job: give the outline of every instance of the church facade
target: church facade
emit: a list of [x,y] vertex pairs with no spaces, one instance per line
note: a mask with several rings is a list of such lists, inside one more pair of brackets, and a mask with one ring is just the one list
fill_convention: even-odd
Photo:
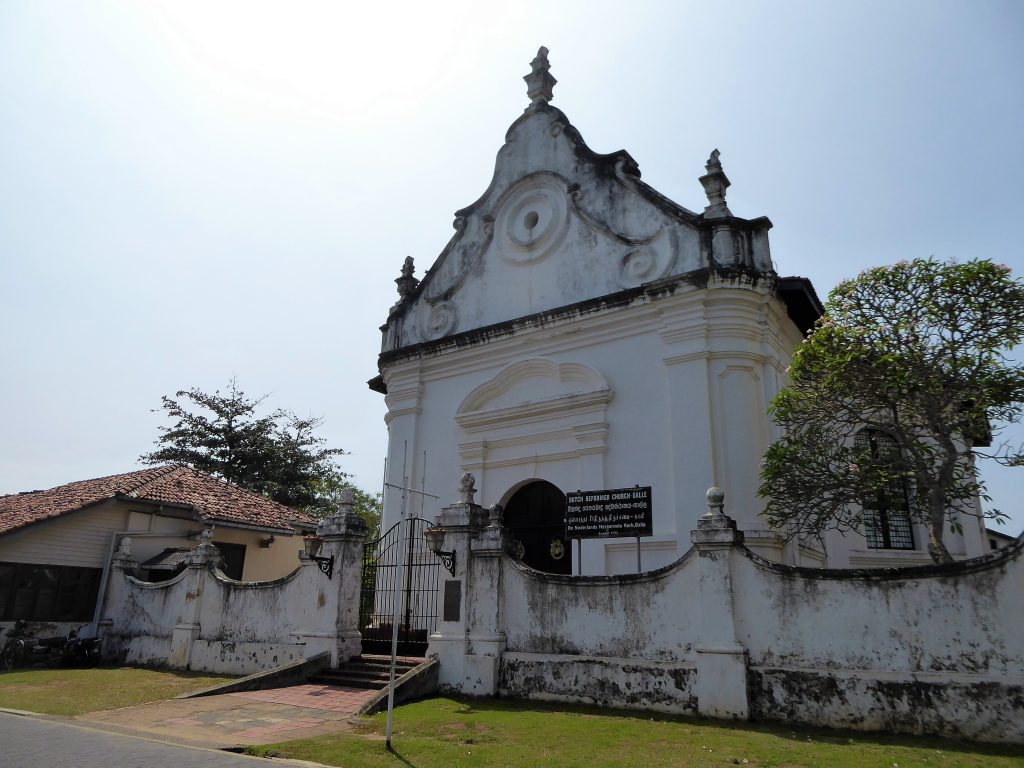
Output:
[[[698,180],[708,200],[701,213],[679,206],[643,182],[636,162],[625,150],[603,155],[591,150],[563,112],[550,104],[554,82],[543,47],[525,78],[531,103],[507,131],[489,187],[477,201],[456,213],[454,236],[420,280],[408,258],[397,282],[399,297],[384,326],[378,376],[369,385],[386,396],[389,435],[388,481],[444,497],[457,473],[473,473],[482,505],[502,505],[514,552],[528,566],[552,573],[595,575],[645,571],[674,562],[690,548],[690,533],[703,511],[703,491],[714,484],[724,491],[748,547],[771,560],[797,565],[842,567],[928,563],[923,529],[898,551],[880,551],[861,536],[833,537],[826,545],[788,543],[758,517],[764,502],[757,497],[761,456],[778,434],[767,408],[784,384],[791,355],[823,310],[808,278],[779,276],[770,253],[770,219],[734,217],[725,199],[729,180],[715,149]],[[650,486],[653,530],[642,538],[565,539],[566,493]],[[949,544],[954,555],[971,556],[985,551],[981,520]],[[399,520],[402,502],[398,491],[385,497],[384,528]],[[432,518],[439,508],[417,494],[408,503],[409,512]]]

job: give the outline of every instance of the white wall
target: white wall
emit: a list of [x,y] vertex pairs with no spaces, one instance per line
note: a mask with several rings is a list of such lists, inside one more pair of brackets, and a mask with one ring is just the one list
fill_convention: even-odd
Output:
[[305,559],[289,574],[273,581],[237,582],[226,578],[215,566],[216,552],[196,553],[197,560],[168,582],[148,583],[133,577],[124,568],[133,562],[115,559],[103,606],[101,629],[104,639],[104,656],[134,663],[234,674],[250,674],[327,651],[335,665],[359,652],[358,618],[360,578],[362,562],[362,539],[325,540],[321,556],[335,556],[335,571],[330,580],[311,560]]
[[[689,547],[689,533],[704,508],[687,506],[686,500],[700,499],[708,485],[716,481],[736,502],[736,509],[757,510],[762,506],[755,496],[760,457],[774,435],[766,408],[782,383],[796,332],[782,305],[762,286],[722,284],[707,288],[684,285],[672,295],[609,312],[548,322],[481,344],[391,364],[383,372],[388,387],[389,473],[392,483],[401,481],[401,468],[407,460],[409,480],[417,489],[424,478],[423,451],[427,450],[425,490],[448,499],[452,479],[469,470],[475,475],[481,504],[505,502],[524,481],[543,478],[565,491],[652,485],[654,537],[642,542],[644,568],[660,567],[677,559]],[[583,542],[584,575],[635,571],[635,557],[621,554],[635,539]],[[389,492],[384,503],[385,528],[398,520],[399,494]],[[432,518],[439,512],[437,502],[413,500],[412,510]],[[764,529],[754,513],[740,522],[743,529]]]
[[995,742],[1024,743],[1024,723],[1018,705],[1024,695],[1024,627],[1017,619],[1024,611],[1024,538],[1001,551],[948,565],[879,570],[824,570],[780,565],[763,559],[735,540],[730,523],[695,532],[697,546],[675,564],[656,572],[633,576],[575,577],[538,573],[505,555],[495,530],[473,528],[471,508],[455,504],[443,514],[447,542],[469,561],[454,574],[463,584],[464,612],[457,622],[441,622],[429,650],[439,657],[441,686],[447,690],[576,701],[858,729],[933,734]]

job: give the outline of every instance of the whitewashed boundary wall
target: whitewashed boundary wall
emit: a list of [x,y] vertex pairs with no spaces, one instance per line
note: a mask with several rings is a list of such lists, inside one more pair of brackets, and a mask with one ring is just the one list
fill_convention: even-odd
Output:
[[445,530],[444,549],[455,551],[456,571],[444,586],[444,611],[428,652],[440,660],[439,683],[442,690],[585,702],[741,719],[777,720],[846,728],[936,734],[995,742],[1024,743],[1024,587],[1024,538],[1002,551],[950,565],[861,571],[797,568],[774,564],[747,550],[734,522],[722,512],[721,495],[708,495],[713,507],[691,535],[695,546],[674,565],[634,576],[572,577],[538,573],[507,556],[505,531],[474,502],[472,485],[463,486],[461,501],[442,510],[437,524]]
[[358,619],[363,547],[366,535],[366,524],[352,513],[324,520],[317,531],[323,542],[319,556],[334,558],[332,579],[328,579],[313,560],[301,555],[301,564],[294,572],[277,580],[261,582],[239,582],[226,578],[218,568],[219,554],[213,544],[203,543],[190,553],[185,570],[167,582],[151,583],[134,578],[130,573],[137,565],[126,546],[116,554],[105,594],[101,625],[104,657],[133,663],[229,674],[249,674],[329,651],[333,667],[361,653]]
[[751,715],[762,720],[789,720],[862,729],[936,734],[990,741],[1024,742],[1024,594],[1024,538],[1006,549],[952,565],[857,571],[821,571],[777,565],[740,547],[733,564],[736,593],[738,638],[749,653],[748,684]]

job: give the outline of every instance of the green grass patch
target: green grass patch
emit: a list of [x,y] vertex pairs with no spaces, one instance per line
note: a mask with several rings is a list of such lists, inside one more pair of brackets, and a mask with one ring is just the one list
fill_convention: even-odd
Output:
[[182,693],[209,687],[230,678],[196,673],[123,667],[119,668],[99,668],[79,669],[38,669],[18,670],[0,673],[0,707],[56,715],[75,715],[101,710],[117,708],[171,698]]
[[964,766],[1006,767],[1024,765],[1022,750],[923,738],[721,722],[703,719],[512,700],[436,698],[400,707],[395,711],[392,741],[395,753],[389,753],[384,746],[385,715],[376,715],[354,732],[252,748],[249,753],[302,759],[349,768],[458,768],[463,766],[591,768],[638,766],[644,768],[743,766],[750,768],[957,768]]

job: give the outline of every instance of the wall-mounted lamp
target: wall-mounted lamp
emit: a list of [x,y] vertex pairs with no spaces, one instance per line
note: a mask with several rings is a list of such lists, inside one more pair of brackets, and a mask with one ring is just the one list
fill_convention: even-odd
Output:
[[428,547],[432,553],[441,558],[442,564],[454,578],[456,563],[456,551],[443,551],[442,549],[445,533],[443,528],[437,527],[424,529],[424,537]]
[[316,563],[320,571],[326,575],[330,581],[333,574],[334,557],[321,557],[317,556],[324,540],[316,536],[307,536],[304,540],[305,551],[307,556]]
[[272,535],[267,538],[261,538],[258,543],[260,548],[268,548],[268,549],[272,546],[276,539],[274,535]]

